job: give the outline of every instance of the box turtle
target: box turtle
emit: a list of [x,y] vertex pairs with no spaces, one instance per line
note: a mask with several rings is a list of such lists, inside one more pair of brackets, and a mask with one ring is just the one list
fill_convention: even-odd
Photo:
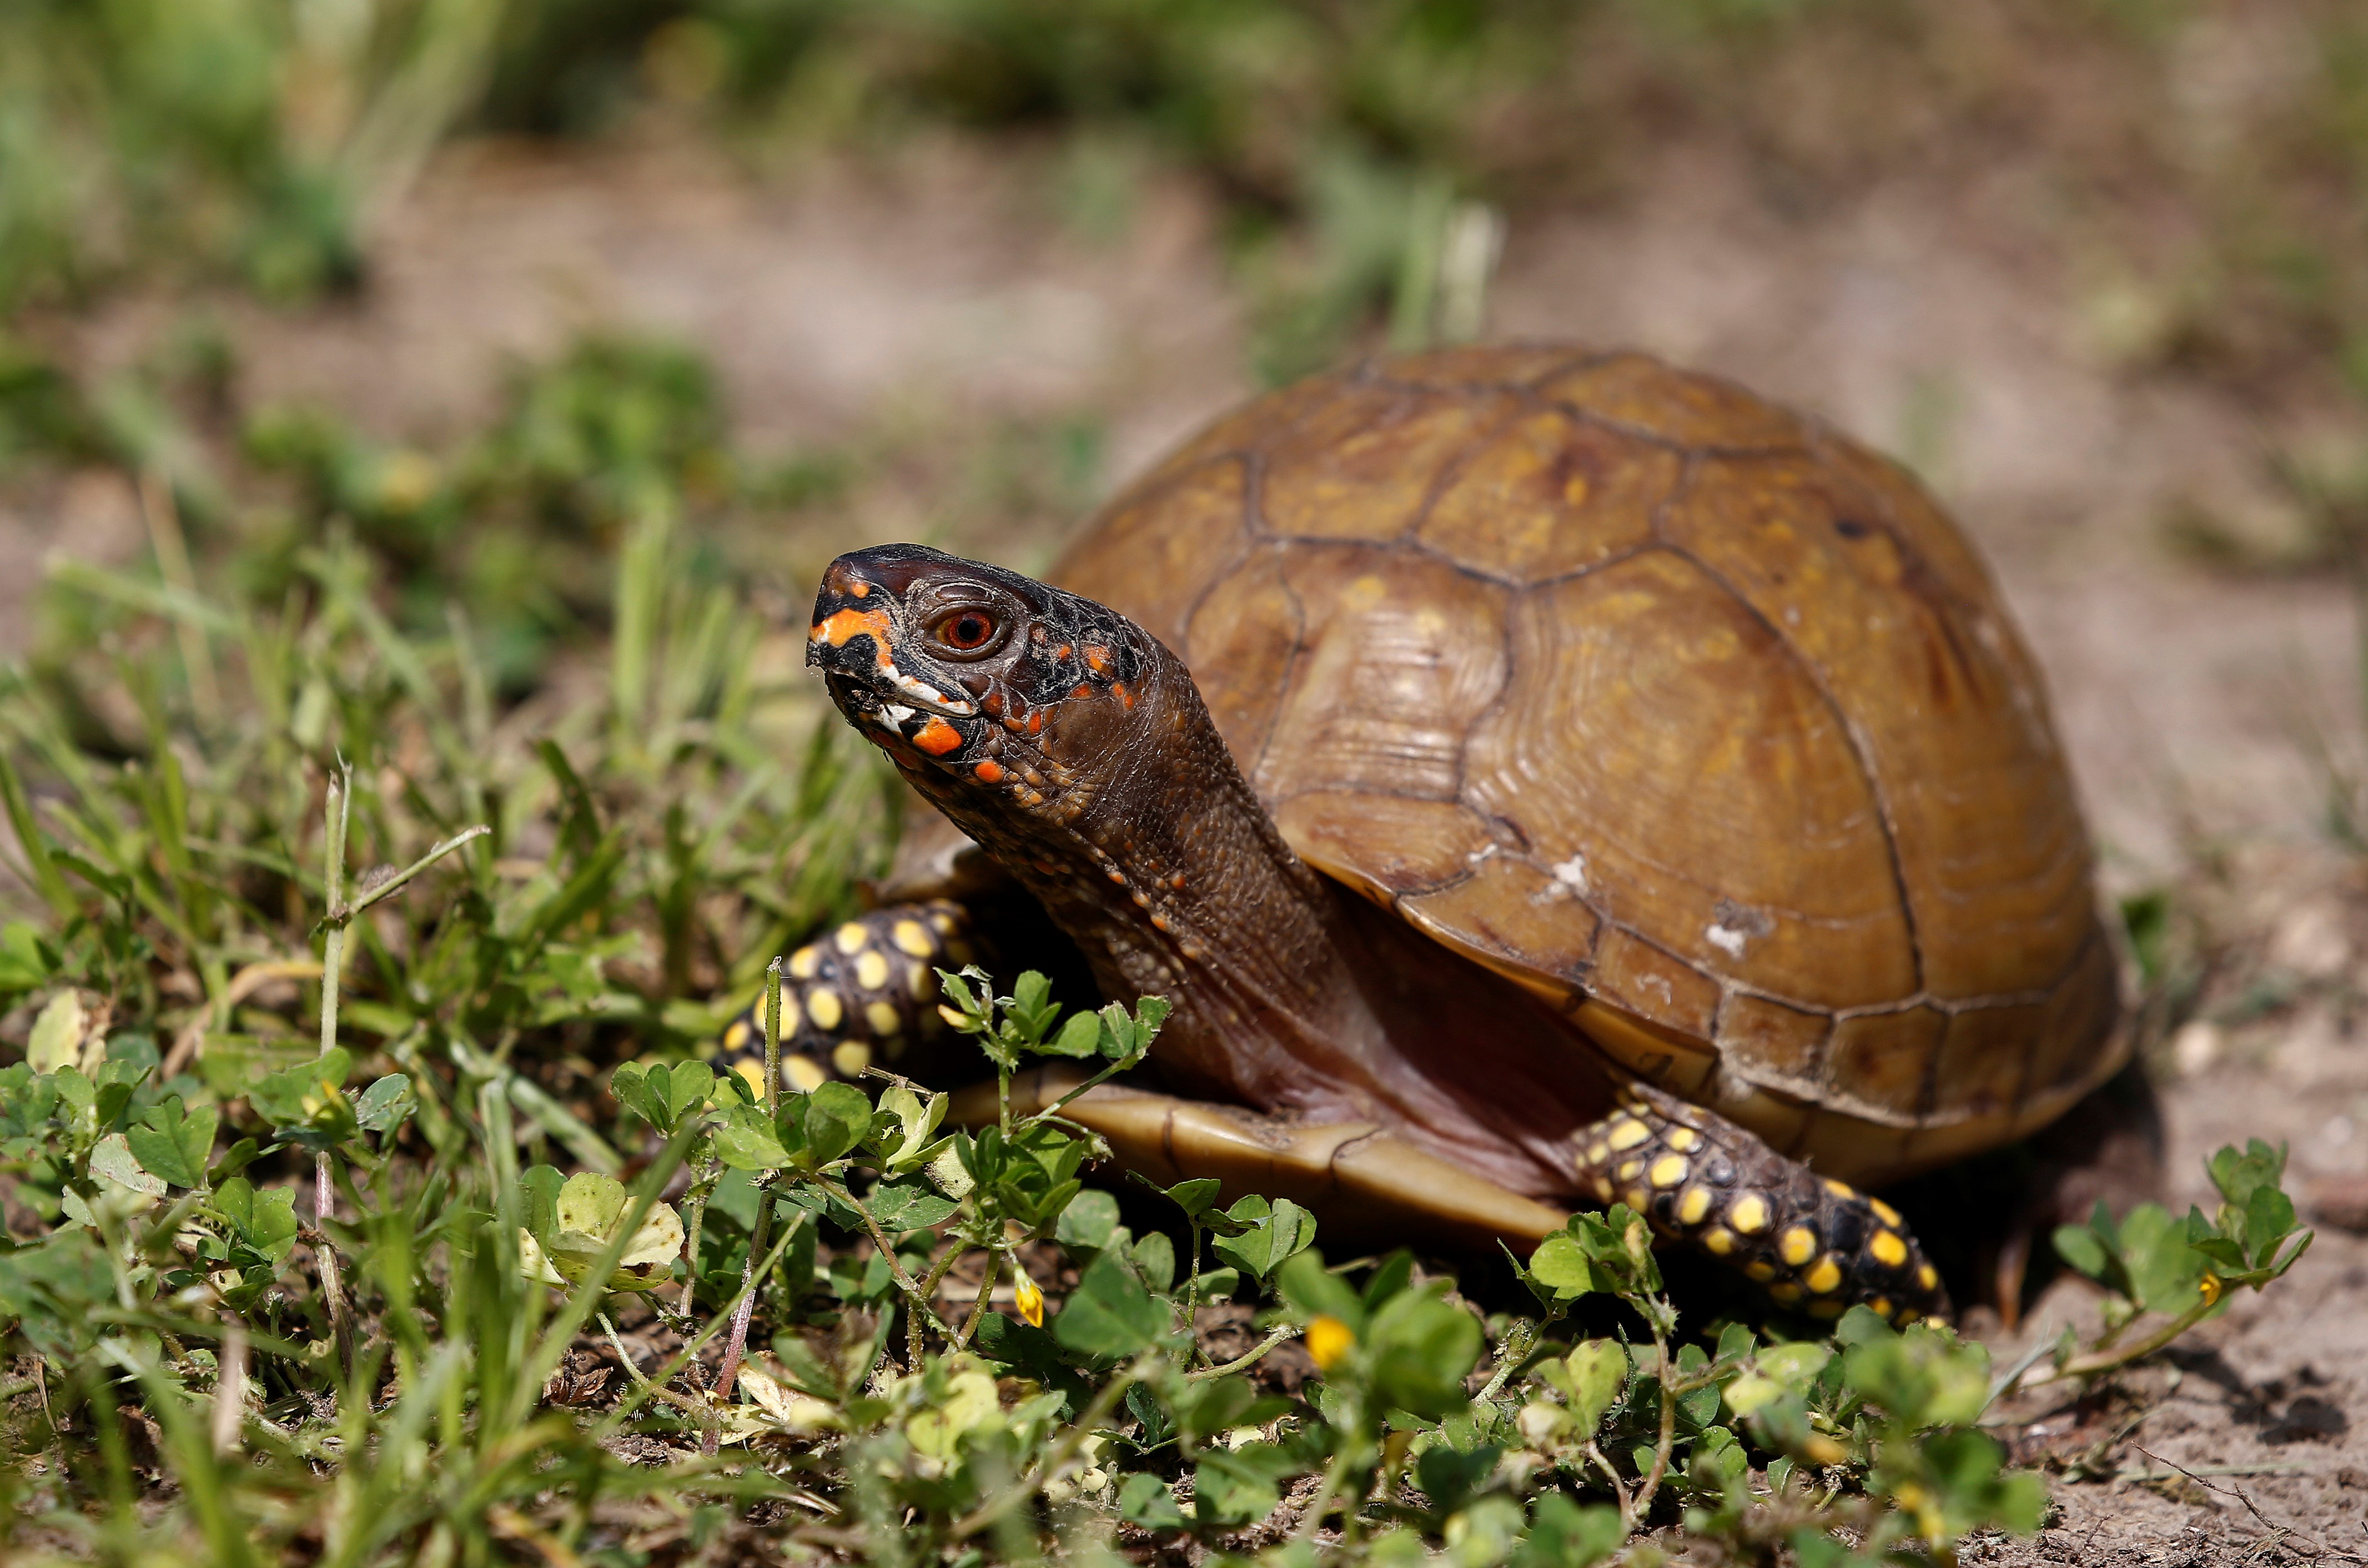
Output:
[[[2036,670],[1969,542],[1903,471],[1816,422],[1646,357],[1525,345],[1386,358],[1263,396],[1214,424],[1103,509],[1042,581],[907,544],[841,555],[823,577],[807,650],[843,713],[961,833],[904,891],[954,898],[885,906],[791,956],[785,1069],[806,1085],[922,1038],[933,1022],[930,970],[970,940],[1031,962],[1026,908],[1066,935],[1106,995],[1171,997],[1152,1084],[1097,1088],[1070,1110],[1151,1176],[1203,1175],[1394,1227],[1534,1239],[1577,1204],[1625,1200],[1657,1230],[1744,1270],[1779,1302],[1830,1317],[1855,1301],[1896,1317],[1939,1305],[1939,1278],[1893,1208],[1859,1191],[2027,1134],[2089,1096],[2127,1059],[2117,955],[2095,901],[2091,852]],[[1070,1082],[1048,1075],[1018,1087],[1044,1104]]]

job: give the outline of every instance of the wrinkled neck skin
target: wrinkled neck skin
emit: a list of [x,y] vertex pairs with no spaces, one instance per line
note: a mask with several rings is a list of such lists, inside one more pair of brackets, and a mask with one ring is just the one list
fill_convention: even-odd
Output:
[[1236,767],[1182,663],[1147,633],[1123,622],[1105,630],[1126,641],[1110,665],[1127,680],[1082,684],[1038,710],[1015,694],[984,690],[985,756],[1026,787],[978,790],[973,751],[957,775],[893,744],[887,747],[912,783],[1029,889],[1086,954],[1106,995],[1125,1000],[1158,993],[1176,1004],[1152,1058],[1158,1077],[1176,1091],[1314,1121],[1376,1121],[1528,1195],[1556,1198],[1570,1190],[1566,1132],[1607,1108],[1605,1085],[1566,1028],[1510,983],[1446,955],[1393,915],[1371,907],[1301,860],[1277,831]]

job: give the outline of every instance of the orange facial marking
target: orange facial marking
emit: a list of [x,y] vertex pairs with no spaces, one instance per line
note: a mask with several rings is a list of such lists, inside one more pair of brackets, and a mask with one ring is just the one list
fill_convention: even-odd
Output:
[[990,785],[1001,781],[1005,775],[1005,770],[996,763],[991,760],[982,760],[973,767],[974,775],[980,781]]
[[1088,667],[1096,673],[1102,673],[1107,667],[1109,651],[1105,647],[1090,646],[1085,650],[1084,657]]
[[858,580],[848,590],[851,597],[860,599],[868,597],[872,586],[865,581]]
[[1074,687],[1070,695],[1073,699],[1082,699],[1089,698],[1092,694],[1092,689],[1089,684],[1081,684]]
[[990,691],[982,700],[981,705],[985,712],[993,717],[1000,718],[1005,708],[1001,692]]
[[1058,646],[1055,652],[1055,656],[1061,659],[1065,659],[1069,657],[1072,652],[1072,645],[1064,643]]
[[1041,709],[1030,712],[1027,724],[1028,733],[1032,735],[1041,733],[1043,723],[1043,714]]
[[942,719],[932,717],[913,738],[913,744],[930,755],[941,756],[961,746],[962,738],[957,730]]
[[1135,700],[1134,696],[1122,682],[1113,683],[1112,691],[1120,699],[1124,710],[1131,711]]
[[868,634],[873,638],[882,663],[888,663],[890,619],[886,610],[877,609],[865,611],[844,608],[812,627],[809,640],[835,647],[843,645],[856,636]]

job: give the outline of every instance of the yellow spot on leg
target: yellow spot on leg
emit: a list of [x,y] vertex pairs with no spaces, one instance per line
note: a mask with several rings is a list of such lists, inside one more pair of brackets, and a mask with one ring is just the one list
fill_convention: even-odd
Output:
[[1896,1267],[1905,1264],[1907,1257],[1907,1250],[1902,1237],[1888,1230],[1877,1232],[1869,1244],[1869,1251],[1877,1261],[1887,1267]]
[[837,1046],[832,1052],[832,1063],[842,1077],[852,1079],[860,1075],[871,1062],[871,1052],[869,1045],[860,1041],[847,1041]]
[[1806,1226],[1796,1225],[1787,1229],[1779,1238],[1779,1252],[1786,1263],[1796,1267],[1804,1264],[1816,1253],[1817,1238],[1815,1233]]
[[1608,1144],[1599,1142],[1588,1148],[1585,1153],[1585,1163],[1592,1166],[1600,1166],[1609,1160],[1610,1153]]
[[844,1008],[837,994],[829,989],[818,987],[807,994],[804,1009],[818,1029],[826,1032],[837,1029],[844,1018]]
[[1918,1268],[1917,1275],[1918,1282],[1922,1289],[1928,1291],[1937,1289],[1939,1282],[1938,1271],[1928,1262]]
[[1766,1228],[1770,1219],[1769,1207],[1764,1198],[1757,1194],[1747,1194],[1735,1201],[1728,1210],[1728,1221],[1736,1233],[1747,1235],[1756,1234]]
[[1828,1294],[1839,1287],[1842,1277],[1841,1269],[1836,1260],[1829,1255],[1818,1260],[1804,1276],[1804,1282],[1811,1292],[1821,1295]]
[[835,934],[835,944],[843,954],[852,955],[863,950],[869,945],[870,932],[861,923],[850,922],[842,926]]
[[1644,1161],[1640,1158],[1632,1158],[1622,1163],[1615,1173],[1621,1181],[1633,1180],[1641,1173],[1644,1167]]
[[928,958],[934,952],[936,945],[928,930],[920,922],[909,918],[896,921],[892,928],[892,938],[901,950],[914,958]]
[[1825,1188],[1835,1197],[1846,1199],[1856,1196],[1855,1189],[1847,1184],[1837,1179],[1825,1178],[1822,1183]]
[[759,1060],[745,1060],[733,1064],[733,1069],[761,1096],[765,1090],[764,1080],[764,1063]]
[[737,1052],[746,1044],[754,1032],[746,1019],[743,1018],[733,1022],[725,1032],[723,1042],[724,1051],[728,1052]]
[[872,1035],[883,1039],[899,1033],[902,1021],[894,1006],[888,1002],[875,1000],[866,1005],[864,1011],[866,1021]]
[[1632,1209],[1641,1212],[1645,1210],[1649,1200],[1649,1195],[1641,1187],[1631,1187],[1622,1194],[1622,1199]]
[[855,965],[855,976],[859,984],[865,990],[877,991],[885,985],[890,975],[887,960],[876,951],[865,951],[857,960]]
[[1679,1186],[1690,1174],[1689,1163],[1682,1155],[1666,1154],[1654,1163],[1647,1176],[1654,1187],[1666,1188]]
[[783,1074],[797,1091],[809,1093],[827,1080],[828,1075],[820,1063],[803,1054],[785,1057],[782,1062]]
[[821,960],[821,953],[818,947],[810,944],[797,949],[791,954],[787,965],[787,971],[792,978],[810,979],[817,972]]
[[1690,1226],[1699,1223],[1707,1213],[1712,1201],[1712,1193],[1707,1187],[1695,1187],[1689,1189],[1681,1196],[1676,1210],[1676,1216],[1679,1223]]
[[1868,1305],[1879,1315],[1887,1320],[1893,1318],[1896,1310],[1893,1302],[1886,1297],[1877,1296]]
[[1703,1233],[1702,1243],[1704,1248],[1715,1256],[1725,1256],[1732,1251],[1735,1242],[1733,1233],[1722,1226],[1715,1226]]
[[1623,1151],[1634,1148],[1649,1141],[1652,1133],[1643,1122],[1631,1119],[1620,1122],[1611,1130],[1608,1141],[1611,1149]]
[[1777,1271],[1773,1266],[1763,1261],[1756,1260],[1746,1265],[1744,1270],[1748,1277],[1757,1282],[1765,1283],[1774,1278]]
[[1898,1228],[1902,1223],[1901,1216],[1894,1208],[1880,1199],[1869,1198],[1870,1205],[1876,1214],[1885,1224]]

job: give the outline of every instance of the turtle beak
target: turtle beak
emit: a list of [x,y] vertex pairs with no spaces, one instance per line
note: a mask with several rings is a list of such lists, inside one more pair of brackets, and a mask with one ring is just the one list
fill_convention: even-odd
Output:
[[910,585],[910,574],[894,571],[905,562],[872,560],[873,551],[839,557],[824,574],[809,634],[805,663],[823,671],[834,700],[851,721],[884,744],[892,737],[940,758],[962,748],[969,739],[947,720],[976,720],[976,703],[932,676],[935,671],[914,673],[911,633],[900,590]]

